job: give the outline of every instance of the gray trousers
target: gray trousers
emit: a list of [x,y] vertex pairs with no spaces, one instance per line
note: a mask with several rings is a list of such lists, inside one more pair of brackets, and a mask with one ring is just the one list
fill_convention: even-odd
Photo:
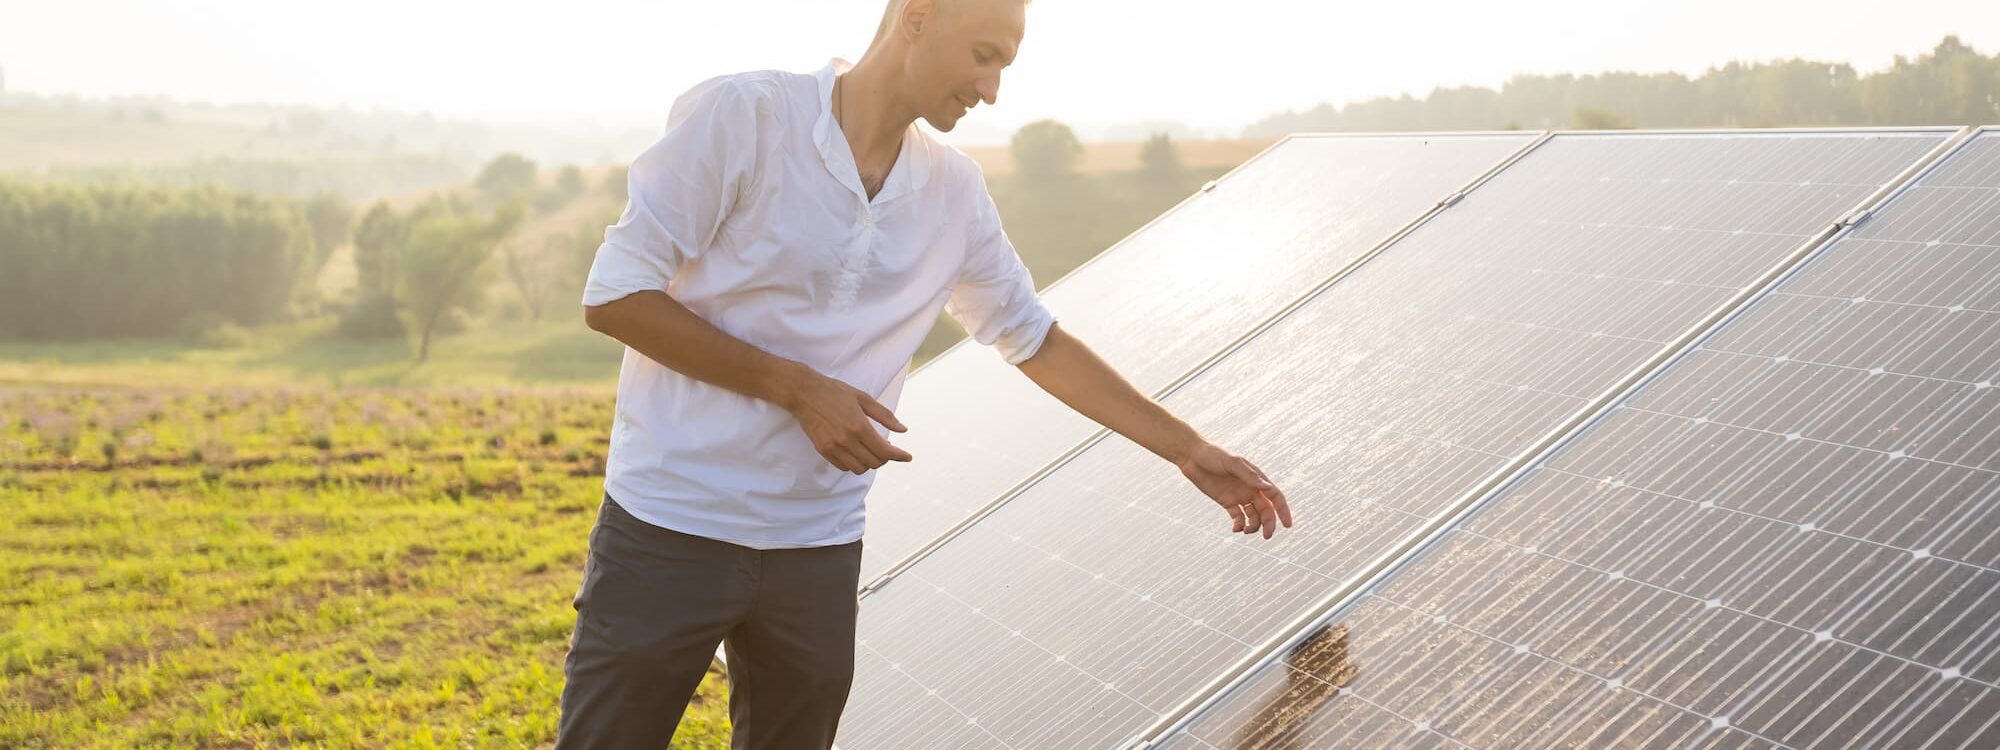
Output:
[[854,675],[856,600],[862,542],[819,548],[758,550],[654,526],[630,515],[607,494],[591,534],[583,581],[573,601],[578,617],[565,666],[557,749],[666,748],[719,643],[724,645],[731,686],[729,702],[733,750],[824,749],[831,745]]

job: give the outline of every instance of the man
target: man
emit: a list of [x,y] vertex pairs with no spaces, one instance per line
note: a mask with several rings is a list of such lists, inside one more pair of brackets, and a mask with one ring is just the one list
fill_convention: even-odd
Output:
[[926,136],[915,119],[949,132],[967,109],[996,100],[1001,72],[1014,60],[1025,24],[1024,0],[892,0],[872,45],[851,68],[839,59],[812,76],[766,71],[710,79],[676,100],[665,135],[630,167],[630,202],[598,251],[584,296],[586,324],[625,343],[603,504],[593,530],[563,694],[559,747],[660,747],[669,740],[719,641],[724,645],[732,686],[730,706],[736,748],[825,748],[831,743],[851,685],[864,495],[881,464],[913,459],[876,428],[905,432],[891,410],[911,358],[942,307],[1044,389],[1075,409],[1170,461],[1229,514],[1233,530],[1267,536],[1292,520],[1283,494],[1251,463],[1213,444],[1137,390],[1053,321],[1002,229],[976,163]]

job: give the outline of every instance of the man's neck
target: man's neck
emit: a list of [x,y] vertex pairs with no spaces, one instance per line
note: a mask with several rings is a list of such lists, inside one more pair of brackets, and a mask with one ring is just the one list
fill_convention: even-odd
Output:
[[858,164],[870,164],[893,159],[900,149],[903,133],[915,119],[914,111],[902,99],[902,94],[890,77],[891,71],[881,69],[874,58],[865,57],[841,76],[841,98],[838,102],[841,128]]

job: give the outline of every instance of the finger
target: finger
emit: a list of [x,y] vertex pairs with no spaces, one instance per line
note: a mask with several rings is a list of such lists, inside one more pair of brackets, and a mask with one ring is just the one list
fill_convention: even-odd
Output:
[[894,445],[870,428],[863,439],[863,445],[874,454],[886,460],[890,460],[907,462],[912,460],[912,455]]
[[821,449],[821,456],[830,464],[842,471],[851,473],[853,470],[843,452],[835,448]]
[[872,452],[866,445],[866,437],[857,434],[849,437],[841,445],[851,457],[855,459],[856,464],[860,466],[865,470],[874,468],[882,463],[881,459]]
[[1271,502],[1277,513],[1278,517],[1286,528],[1291,528],[1293,524],[1293,519],[1288,500],[1282,491],[1274,487],[1266,493],[1270,498]]
[[907,432],[907,428],[897,419],[891,410],[866,395],[861,395],[861,405],[863,410],[868,416],[892,430],[898,432]]
[[1232,533],[1239,533],[1243,531],[1246,522],[1244,514],[1240,506],[1229,504],[1224,504],[1224,508],[1232,518]]
[[833,449],[833,453],[839,459],[833,462],[837,467],[846,472],[859,475],[866,471],[865,465],[853,452],[849,447],[842,445]]
[[845,445],[848,452],[856,461],[863,471],[873,470],[887,461],[874,453],[866,444],[864,437],[850,442]]
[[1277,514],[1273,504],[1267,496],[1260,493],[1255,503],[1255,509],[1260,519],[1264,538],[1268,539],[1272,537],[1277,528]]
[[1262,518],[1253,504],[1246,502],[1238,505],[1245,517],[1245,525],[1244,534],[1256,534],[1261,528]]
[[1288,500],[1280,489],[1258,467],[1246,460],[1242,460],[1242,465],[1249,470],[1255,478],[1251,483],[1267,497],[1276,511],[1277,520],[1281,522],[1285,528],[1289,528],[1294,524],[1289,506]]
[[852,474],[860,475],[867,471],[866,463],[850,448],[843,447],[840,452],[845,471]]

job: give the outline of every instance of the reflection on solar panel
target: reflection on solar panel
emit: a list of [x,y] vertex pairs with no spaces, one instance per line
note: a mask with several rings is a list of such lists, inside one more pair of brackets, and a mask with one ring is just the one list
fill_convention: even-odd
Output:
[[1409,741],[1458,746],[2000,747],[2000,388],[2000,169],[2000,134],[1988,132],[1968,142],[1589,426],[1298,645],[1262,668],[1163,744],[1172,747],[1337,747]]
[[[928,555],[863,602],[858,676],[840,741],[841,747],[1113,747],[1176,712],[1217,679],[1228,677],[1334,593],[1355,585],[1552,441],[1824,238],[1833,225],[1942,144],[1950,132],[1902,132],[1561,135],[1545,143],[1168,396],[1166,403],[1217,442],[1243,450],[1300,498],[1300,525],[1271,543],[1229,534],[1222,514],[1167,465],[1122,439],[1096,443]],[[1306,651],[1343,662],[1346,637]]]
[[[1331,136],[1288,139],[1042,293],[1064,329],[1082,338],[1145,392],[1156,393],[1490,169],[1535,139],[1533,134],[1441,136]],[[909,380],[896,412],[912,432],[894,438],[918,460],[882,467],[868,499],[869,517],[862,581],[868,581],[1097,432],[1097,425],[1068,409],[981,346],[952,348]]]

